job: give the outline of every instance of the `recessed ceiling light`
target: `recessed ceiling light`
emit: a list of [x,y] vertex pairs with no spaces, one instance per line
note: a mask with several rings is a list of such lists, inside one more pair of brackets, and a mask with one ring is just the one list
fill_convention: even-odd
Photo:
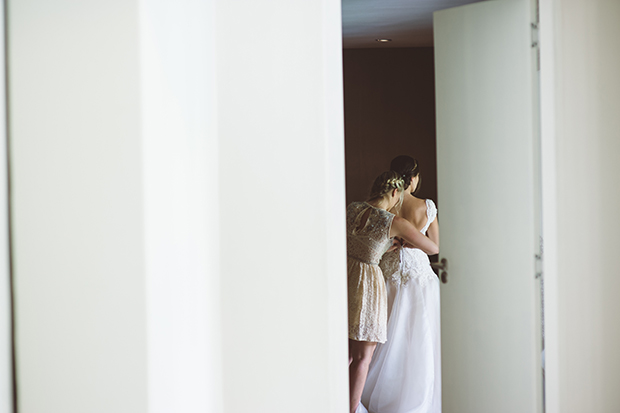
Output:
[[378,42],[385,43],[393,41],[391,40],[393,39],[381,38],[377,38],[379,39],[374,39]]

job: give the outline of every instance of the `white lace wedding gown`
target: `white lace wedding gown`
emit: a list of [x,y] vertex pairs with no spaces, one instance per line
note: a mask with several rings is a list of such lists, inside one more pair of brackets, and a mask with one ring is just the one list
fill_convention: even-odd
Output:
[[[428,256],[422,250],[410,248],[402,248],[384,255],[380,265],[386,279],[388,298],[388,319],[387,342],[377,346],[372,360],[358,413],[441,413],[440,313],[439,280],[431,268]],[[426,200],[428,222],[421,232],[425,234],[431,223],[436,219],[437,210],[432,200]]]

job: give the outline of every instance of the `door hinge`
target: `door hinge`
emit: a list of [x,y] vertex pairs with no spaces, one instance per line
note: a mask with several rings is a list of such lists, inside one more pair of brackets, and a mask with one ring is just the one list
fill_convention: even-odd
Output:
[[531,23],[531,47],[536,49],[536,65],[538,72],[540,69],[540,57],[539,34],[539,24],[537,23]]
[[541,235],[539,238],[539,253],[535,255],[535,278],[537,279],[542,277],[543,271],[543,239]]
[[538,254],[536,254],[535,259],[535,278],[537,279],[541,277],[542,275],[542,256]]

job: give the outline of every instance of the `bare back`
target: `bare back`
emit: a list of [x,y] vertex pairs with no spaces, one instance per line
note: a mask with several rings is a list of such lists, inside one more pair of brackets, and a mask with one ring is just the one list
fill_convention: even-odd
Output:
[[405,219],[411,223],[420,231],[424,228],[428,221],[426,200],[417,198],[412,195],[407,193],[405,194],[401,208],[397,215]]
[[[399,212],[398,211],[397,216],[404,219],[413,225],[416,229],[424,234],[438,246],[439,246],[439,228],[436,216],[436,209],[434,203],[430,200],[421,199],[407,193],[404,196],[402,205]],[[432,213],[432,209],[434,209],[434,213]]]

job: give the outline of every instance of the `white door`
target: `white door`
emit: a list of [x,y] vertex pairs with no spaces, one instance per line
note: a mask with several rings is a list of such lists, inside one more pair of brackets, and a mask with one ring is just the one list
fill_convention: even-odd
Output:
[[434,19],[437,115],[438,199],[441,233],[441,257],[448,260],[448,282],[442,286],[442,356],[444,413],[533,413],[542,410],[540,285],[536,275],[535,255],[538,251],[538,160],[536,52],[532,47],[532,7],[529,0],[500,0],[484,2],[435,12]]

